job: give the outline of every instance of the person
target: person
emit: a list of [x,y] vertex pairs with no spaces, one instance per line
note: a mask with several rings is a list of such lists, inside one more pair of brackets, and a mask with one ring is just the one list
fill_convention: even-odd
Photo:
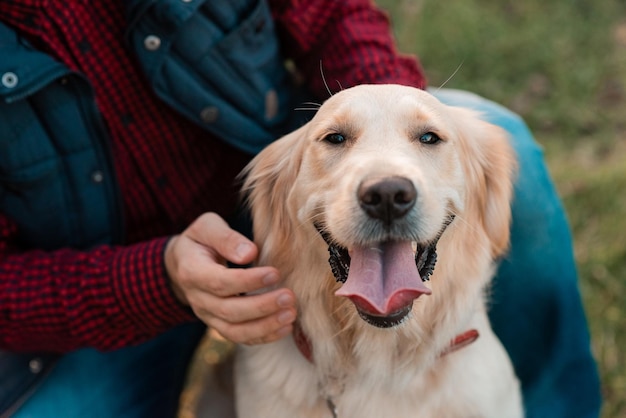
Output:
[[[308,117],[293,111],[306,95],[319,102],[328,96],[326,81],[341,88],[364,83],[395,83],[427,88],[423,71],[416,58],[396,52],[387,17],[368,0],[243,0],[217,1],[189,0],[66,1],[4,0],[0,10],[0,417],[174,417],[187,365],[207,325],[238,344],[261,344],[289,336],[297,310],[293,293],[279,286],[281,273],[270,266],[246,267],[258,254],[238,211],[236,175],[255,152]],[[482,109],[490,120],[508,129],[521,162],[514,203],[511,253],[502,261],[492,295],[492,324],[511,356],[523,386],[528,417],[596,417],[600,406],[597,374],[579,294],[567,222],[537,146],[521,118],[478,96],[444,89],[434,93],[445,102]],[[274,290],[255,294],[270,285]]]

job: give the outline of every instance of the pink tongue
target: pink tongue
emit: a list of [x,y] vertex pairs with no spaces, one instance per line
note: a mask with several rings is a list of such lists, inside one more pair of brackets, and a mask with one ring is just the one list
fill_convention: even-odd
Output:
[[339,296],[348,297],[358,308],[367,313],[382,316],[387,316],[407,306],[422,294],[430,294],[431,290],[424,285],[419,275],[415,262],[411,242],[385,242],[377,246],[353,248],[350,252],[351,261],[347,280],[335,294]]

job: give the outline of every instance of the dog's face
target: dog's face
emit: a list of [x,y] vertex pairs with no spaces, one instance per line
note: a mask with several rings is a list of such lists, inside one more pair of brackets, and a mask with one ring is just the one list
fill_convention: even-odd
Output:
[[347,265],[344,273],[335,271],[336,279],[344,282],[335,294],[350,298],[363,320],[378,327],[395,326],[406,317],[417,297],[432,292],[426,284],[434,266],[437,242],[457,223],[469,224],[474,238],[478,229],[484,234],[491,257],[503,253],[508,241],[510,178],[512,160],[506,139],[500,130],[478,119],[469,111],[445,106],[425,91],[396,85],[367,85],[344,90],[327,100],[307,125],[273,144],[260,154],[251,165],[246,187],[250,192],[256,237],[263,248],[291,246],[296,247],[297,236],[306,235],[309,244],[321,245],[323,236],[335,251],[344,255],[334,262]]
[[379,85],[367,88],[346,90],[330,98],[309,125],[308,136],[311,143],[303,155],[300,175],[310,180],[304,183],[302,207],[303,215],[313,214],[326,228],[338,244],[348,248],[355,245],[369,246],[388,241],[405,241],[428,242],[436,237],[450,212],[463,206],[463,174],[460,167],[458,147],[449,139],[454,137],[453,127],[437,101],[431,96],[418,90],[414,91],[401,87],[380,89]]

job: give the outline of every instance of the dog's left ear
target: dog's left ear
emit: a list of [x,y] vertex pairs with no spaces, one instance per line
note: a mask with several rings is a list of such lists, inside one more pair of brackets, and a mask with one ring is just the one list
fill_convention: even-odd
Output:
[[469,157],[465,169],[466,178],[470,184],[470,191],[466,199],[466,203],[469,209],[468,213],[479,218],[470,221],[477,222],[482,226],[488,237],[491,245],[491,254],[493,258],[501,257],[508,249],[510,234],[511,210],[511,203],[513,192],[513,183],[517,165],[514,152],[510,144],[508,134],[505,130],[501,128],[479,119],[478,115],[472,111],[461,109],[456,109],[460,114],[458,130],[462,138],[463,153]]
[[242,192],[250,208],[254,226],[254,238],[262,241],[266,240],[273,230],[290,237],[290,226],[288,208],[288,196],[299,170],[302,157],[303,139],[306,125],[277,140],[261,151],[245,168],[240,175],[244,180]]

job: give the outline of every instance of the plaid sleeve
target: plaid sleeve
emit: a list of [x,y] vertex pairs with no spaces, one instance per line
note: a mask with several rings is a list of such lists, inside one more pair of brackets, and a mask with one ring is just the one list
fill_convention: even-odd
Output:
[[163,261],[163,252],[168,238],[161,238],[127,247],[114,247],[102,246],[86,252],[64,249],[51,252],[36,251],[18,252],[8,244],[16,228],[0,214],[0,348],[18,351],[42,351],[65,352],[84,347],[93,347],[103,350],[110,350],[142,342],[178,324],[194,320],[191,310],[178,302],[170,288]]
[[426,83],[425,77],[417,57],[402,55],[397,52],[391,30],[388,16],[374,6],[372,0],[311,0],[307,1],[287,0],[270,0],[277,26],[286,55],[294,61],[298,70],[302,73],[312,92],[321,98],[328,97],[323,77],[333,91],[359,84],[371,83],[376,84],[391,83],[408,85],[425,89]]
[[151,330],[156,333],[163,331],[164,326],[173,325],[188,321],[194,318],[191,309],[182,305],[175,296],[170,286],[164,262],[164,250],[169,238],[160,238],[131,246],[116,252],[113,258],[112,285],[116,301],[120,308],[120,313],[132,324],[131,328]]

